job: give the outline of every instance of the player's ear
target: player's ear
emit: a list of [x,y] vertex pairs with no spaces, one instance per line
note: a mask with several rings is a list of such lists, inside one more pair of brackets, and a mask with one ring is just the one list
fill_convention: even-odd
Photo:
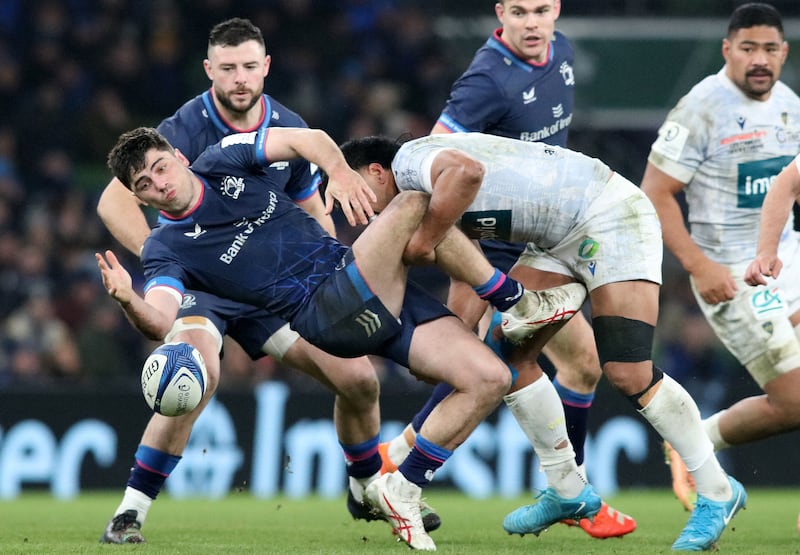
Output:
[[182,153],[179,149],[175,148],[175,154],[176,156],[184,165],[188,167],[190,164],[189,160]]

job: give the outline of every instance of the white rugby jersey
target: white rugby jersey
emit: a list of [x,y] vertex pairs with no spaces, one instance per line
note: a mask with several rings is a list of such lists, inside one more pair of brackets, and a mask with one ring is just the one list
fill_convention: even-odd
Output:
[[[749,99],[726,75],[724,66],[721,71],[702,80],[683,97],[668,115],[652,147],[648,161],[665,173],[687,185],[685,192],[689,210],[689,223],[692,238],[712,260],[725,264],[749,263],[755,255],[758,238],[760,211],[764,197],[774,178],[800,151],[800,98],[781,82],[776,83],[767,102]],[[790,233],[792,222],[790,218],[784,238],[796,239],[796,234]]]
[[611,169],[601,161],[567,149],[541,143],[523,141],[479,133],[460,133],[456,134],[435,134],[405,143],[394,158],[392,168],[398,189],[432,192],[431,165],[436,154],[448,148],[457,149],[482,162],[485,167],[484,180],[476,197],[459,222],[459,227],[470,237],[476,239],[500,239],[521,243],[531,242],[542,248],[550,248],[559,243],[576,224],[582,221],[586,209],[598,196],[613,173]]

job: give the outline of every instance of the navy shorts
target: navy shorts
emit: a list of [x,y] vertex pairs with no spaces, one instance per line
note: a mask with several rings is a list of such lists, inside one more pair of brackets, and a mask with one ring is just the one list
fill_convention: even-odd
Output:
[[525,249],[526,243],[512,243],[500,240],[491,239],[493,240],[481,240],[479,243],[486,257],[490,263],[501,271],[507,274]]
[[263,346],[272,335],[285,325],[286,321],[270,314],[264,310],[253,306],[222,298],[201,291],[187,290],[177,317],[201,316],[210,320],[219,331],[222,336],[227,335],[236,341],[253,360],[266,356],[262,350]]
[[440,317],[453,315],[443,304],[412,283],[408,284],[400,319],[396,319],[373,293],[359,272],[353,258],[352,251],[348,251],[342,265],[318,287],[309,301],[292,320],[292,327],[312,344],[333,355],[350,358],[370,354],[383,356],[407,367],[411,337],[417,325]]

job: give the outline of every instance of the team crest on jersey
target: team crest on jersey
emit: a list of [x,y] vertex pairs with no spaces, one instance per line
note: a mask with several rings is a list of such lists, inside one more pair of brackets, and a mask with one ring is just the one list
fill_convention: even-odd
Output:
[[554,118],[559,118],[563,117],[564,113],[564,109],[563,104],[559,103],[558,105],[552,107],[552,113]]
[[564,81],[565,85],[570,86],[574,86],[575,83],[573,69],[571,65],[568,62],[564,61],[559,68],[559,71]]
[[229,196],[234,199],[238,199],[239,195],[244,191],[245,187],[243,178],[231,176],[227,176],[222,180],[220,189],[223,195]]

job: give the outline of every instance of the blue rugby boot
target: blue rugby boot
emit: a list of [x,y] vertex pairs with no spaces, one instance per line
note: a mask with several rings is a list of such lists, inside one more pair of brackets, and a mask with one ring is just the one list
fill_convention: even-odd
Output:
[[729,475],[728,479],[734,492],[729,500],[720,502],[710,500],[702,495],[698,495],[695,507],[684,529],[672,546],[674,551],[703,551],[712,549],[730,521],[739,510],[745,508],[747,497],[744,487],[735,479]]
[[600,512],[602,501],[591,485],[586,485],[577,497],[570,499],[566,499],[558,495],[552,488],[548,488],[536,497],[541,500],[535,504],[524,506],[508,514],[503,521],[503,528],[510,534],[518,534],[522,535],[530,533],[537,535],[550,526],[564,520],[569,519],[578,520],[591,517]]

